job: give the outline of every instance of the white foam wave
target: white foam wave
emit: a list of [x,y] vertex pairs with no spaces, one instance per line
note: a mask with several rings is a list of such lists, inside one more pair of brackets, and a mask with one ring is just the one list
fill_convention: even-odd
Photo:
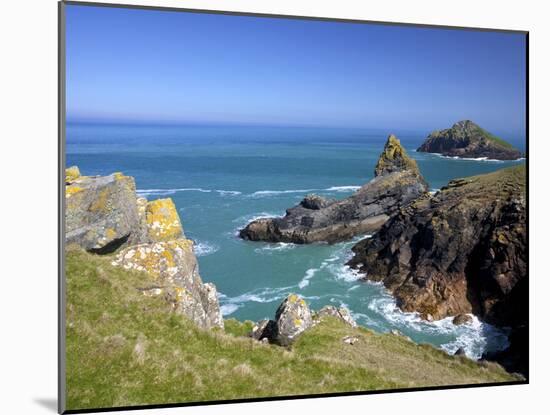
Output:
[[221,312],[224,317],[233,313],[241,307],[239,305],[228,303],[230,304],[225,304],[220,306],[220,312]]
[[351,186],[335,186],[324,189],[322,190],[329,191],[340,192],[357,191],[362,186],[353,186],[349,185]]
[[313,192],[318,190],[320,189],[295,189],[291,190],[264,190],[256,191],[249,196],[254,197],[259,197],[272,196],[284,194],[300,193],[304,193]]
[[472,323],[458,326],[452,323],[453,318],[449,317],[436,321],[431,322],[421,319],[418,313],[403,312],[399,309],[394,298],[387,293],[383,293],[381,297],[375,298],[370,301],[368,308],[385,318],[391,325],[408,334],[420,336],[426,334],[436,336],[441,334],[455,338],[439,347],[450,354],[454,354],[459,347],[463,348],[467,356],[473,359],[479,359],[485,350],[497,350],[505,348],[508,343],[505,331],[480,321],[477,317],[472,316]]
[[329,266],[329,271],[338,279],[343,280],[347,282],[354,282],[360,279],[363,275],[358,272],[357,270],[353,269],[346,265],[338,264],[333,265]]
[[287,286],[289,287],[271,288],[263,288],[244,293],[234,297],[229,297],[224,294],[220,294],[219,296],[221,307],[226,307],[227,310],[231,310],[235,307],[239,308],[244,306],[247,302],[265,303],[269,303],[277,301],[280,301],[288,295],[297,286]]
[[149,196],[153,195],[158,196],[172,195],[181,192],[192,192],[211,193],[213,192],[218,193],[223,196],[234,195],[238,195],[243,194],[239,191],[225,190],[217,190],[198,188],[170,188],[168,189],[137,189],[136,193],[141,196]]
[[217,245],[202,241],[199,241],[195,240],[194,243],[195,241],[193,248],[195,255],[198,257],[209,255],[219,250],[219,247]]
[[279,242],[281,243],[267,244],[259,248],[254,249],[254,252],[261,254],[271,254],[274,252],[282,252],[294,249],[297,245],[293,243],[291,243]]
[[[259,190],[245,196],[250,197],[257,198],[260,197],[267,197],[288,194],[295,194],[317,192],[349,192],[358,190],[361,186],[351,185],[345,185],[341,186],[334,186],[326,188],[293,189],[281,190]],[[150,189],[140,189],[136,190],[136,193],[141,196],[161,196],[172,195],[181,192],[217,193],[223,196],[238,196],[243,194],[241,191],[217,189],[206,189],[196,187],[198,188],[174,188],[160,189],[156,188]]]
[[441,190],[438,188],[434,188],[432,189],[428,192],[430,195],[434,195]]
[[242,194],[242,192],[238,191],[220,190],[215,190],[215,192],[216,192],[223,196],[237,196]]
[[309,285],[309,281],[315,274],[317,272],[321,269],[318,268],[311,268],[306,271],[305,275],[302,279],[298,284],[299,288],[302,289]]
[[333,186],[326,188],[319,188],[297,189],[275,190],[260,190],[252,193],[247,196],[254,197],[265,197],[281,195],[288,194],[300,193],[323,192],[349,192],[358,190],[362,186],[352,185],[344,185],[340,186]]
[[447,159],[461,160],[472,161],[489,162],[502,163],[507,161],[508,162],[517,162],[525,160],[525,158],[523,157],[516,159],[511,160],[507,160],[491,159],[487,157],[483,157],[473,158],[468,157],[450,156],[446,156],[440,153],[429,153],[439,157]]

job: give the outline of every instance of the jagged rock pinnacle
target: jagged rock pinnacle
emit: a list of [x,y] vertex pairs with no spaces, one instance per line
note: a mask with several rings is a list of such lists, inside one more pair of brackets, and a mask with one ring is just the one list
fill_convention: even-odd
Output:
[[409,170],[414,172],[418,175],[420,175],[416,162],[408,156],[405,150],[402,146],[398,138],[394,135],[390,134],[383,150],[379,158],[375,168],[375,177],[399,171]]

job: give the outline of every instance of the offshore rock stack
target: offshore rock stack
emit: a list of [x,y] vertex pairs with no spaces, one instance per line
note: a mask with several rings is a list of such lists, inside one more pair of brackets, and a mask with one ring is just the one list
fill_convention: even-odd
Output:
[[334,243],[350,239],[355,236],[376,231],[394,214],[401,208],[425,193],[428,186],[419,171],[415,161],[409,157],[396,136],[390,135],[376,166],[374,179],[360,188],[355,194],[339,202],[316,195],[309,195],[296,206],[287,210],[285,217],[258,219],[248,224],[239,234],[241,238],[252,241],[287,242],[302,244],[317,242]]

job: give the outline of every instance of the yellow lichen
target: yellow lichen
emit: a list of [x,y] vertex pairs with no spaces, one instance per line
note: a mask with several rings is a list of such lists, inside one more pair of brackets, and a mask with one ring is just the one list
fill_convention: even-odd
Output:
[[105,211],[109,210],[108,209],[108,202],[110,194],[110,192],[109,188],[104,188],[106,189],[101,190],[98,196],[90,206],[89,210],[92,212]]
[[117,234],[115,230],[112,228],[107,228],[105,232],[105,236],[110,239],[114,239],[115,238]]
[[66,196],[67,198],[79,192],[83,191],[83,188],[76,186],[72,185],[74,186],[66,186]]
[[77,166],[73,166],[68,168],[65,170],[65,174],[66,180],[65,178],[66,183],[69,183],[75,180],[80,177],[80,172],[78,167]]
[[153,201],[147,203],[146,210],[146,216],[147,228],[149,237],[155,241],[165,241],[175,239],[181,237],[183,232],[179,216],[172,199],[168,198],[166,199],[160,199]]
[[164,250],[161,254],[161,256],[165,259],[167,267],[171,267],[175,266],[175,263],[174,258],[172,252],[168,250]]
[[131,269],[148,272],[154,280],[158,280],[162,276],[169,279],[175,276],[180,270],[191,258],[183,256],[192,252],[193,242],[183,238],[164,242],[158,242],[151,244],[145,244],[133,246],[120,251],[112,265],[121,266],[127,269]]
[[298,296],[295,294],[291,294],[288,298],[289,302],[294,303],[298,300]]

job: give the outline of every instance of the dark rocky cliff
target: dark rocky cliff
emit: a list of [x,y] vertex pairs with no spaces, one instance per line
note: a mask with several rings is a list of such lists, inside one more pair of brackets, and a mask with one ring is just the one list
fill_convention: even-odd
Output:
[[[425,195],[403,209],[386,223],[372,238],[363,240],[354,246],[354,256],[348,265],[364,273],[366,279],[382,282],[395,296],[401,309],[405,311],[417,311],[425,318],[438,319],[463,313],[473,313],[493,324],[520,329],[527,326],[528,296],[526,206],[525,194],[526,182],[525,165],[505,169],[489,174],[454,180],[433,196]],[[516,370],[522,363],[516,362]]]

